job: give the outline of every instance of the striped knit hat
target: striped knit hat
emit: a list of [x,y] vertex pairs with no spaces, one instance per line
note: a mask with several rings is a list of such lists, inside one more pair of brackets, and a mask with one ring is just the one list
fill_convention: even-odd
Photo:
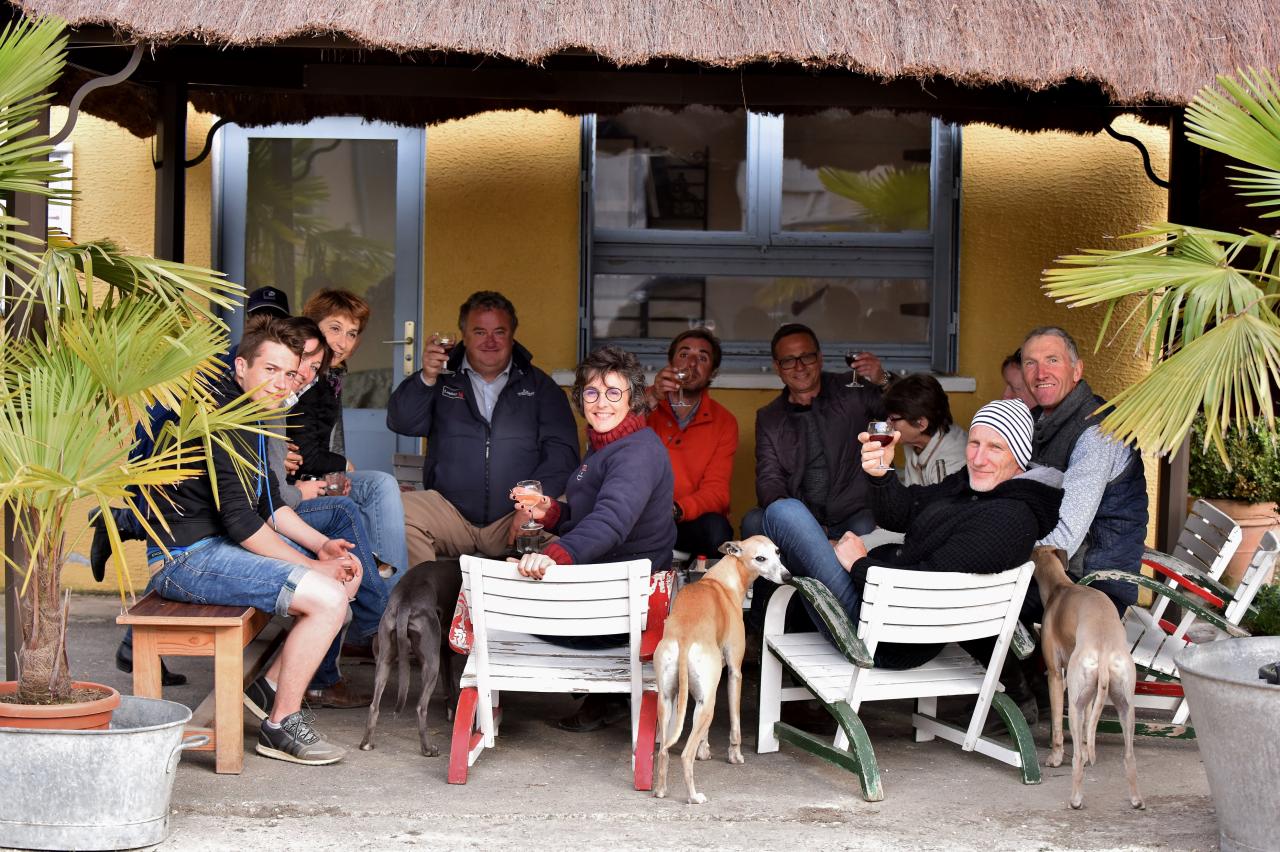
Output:
[[1034,423],[1029,410],[1023,401],[1018,399],[1008,400],[1001,399],[986,403],[973,417],[970,428],[980,424],[987,425],[995,430],[1005,439],[1020,467],[1025,471],[1030,463]]

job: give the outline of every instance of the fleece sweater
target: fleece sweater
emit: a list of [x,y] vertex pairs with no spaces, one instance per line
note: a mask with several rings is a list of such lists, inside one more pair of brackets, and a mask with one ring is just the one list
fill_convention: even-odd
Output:
[[611,562],[642,558],[650,559],[653,572],[669,568],[677,532],[672,513],[674,480],[669,456],[659,437],[634,413],[608,434],[588,433],[591,445],[579,468],[568,480],[564,501],[553,501],[542,523],[561,537],[544,551],[559,564]]
[[683,521],[692,521],[707,513],[728,515],[730,508],[730,485],[739,434],[735,416],[704,392],[697,410],[682,430],[668,400],[664,400],[648,415],[648,423],[668,450],[674,475],[674,502],[680,506]]

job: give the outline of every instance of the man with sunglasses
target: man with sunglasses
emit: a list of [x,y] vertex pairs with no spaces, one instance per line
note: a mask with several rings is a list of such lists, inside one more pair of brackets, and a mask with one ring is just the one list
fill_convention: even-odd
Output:
[[875,525],[868,503],[868,480],[861,468],[857,435],[865,430],[868,422],[885,418],[882,393],[889,379],[876,355],[861,352],[854,366],[863,381],[860,387],[848,387],[850,375],[823,372],[821,347],[814,332],[807,325],[792,323],[779,327],[770,344],[774,367],[785,386],[780,395],[756,413],[756,487],[758,506],[744,517],[741,530],[744,537],[761,533],[761,514],[770,503],[783,498],[797,498],[807,507],[832,540],[839,540],[847,530],[860,535],[871,531]]

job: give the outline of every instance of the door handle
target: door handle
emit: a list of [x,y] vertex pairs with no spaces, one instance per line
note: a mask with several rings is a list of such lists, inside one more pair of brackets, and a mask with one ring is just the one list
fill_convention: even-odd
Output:
[[403,338],[396,340],[383,340],[382,344],[403,345],[404,349],[402,359],[405,377],[409,375],[414,371],[414,352],[413,345],[415,341],[415,323],[407,320],[404,324]]

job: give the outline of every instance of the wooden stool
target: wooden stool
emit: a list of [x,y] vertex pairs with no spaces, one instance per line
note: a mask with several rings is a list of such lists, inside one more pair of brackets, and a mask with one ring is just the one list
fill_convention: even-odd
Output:
[[[185,734],[207,734],[210,742],[196,750],[215,751],[217,773],[239,774],[243,769],[244,747],[243,690],[260,672],[285,635],[283,628],[263,639],[256,639],[272,619],[272,614],[248,607],[189,604],[165,600],[152,591],[116,619],[119,624],[133,627],[133,691],[136,696],[162,698],[161,656],[214,657],[214,689],[194,711]],[[245,648],[254,645],[246,655]]]

